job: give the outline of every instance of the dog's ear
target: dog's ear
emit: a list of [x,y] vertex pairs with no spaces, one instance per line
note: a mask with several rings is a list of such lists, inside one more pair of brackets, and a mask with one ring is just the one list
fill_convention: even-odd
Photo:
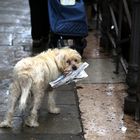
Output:
[[64,70],[65,64],[64,66],[65,62],[65,54],[61,52],[57,52],[56,54],[55,61],[60,71],[63,72]]
[[56,55],[56,59],[59,61],[61,61],[65,59],[65,54],[61,53],[62,52],[57,52]]

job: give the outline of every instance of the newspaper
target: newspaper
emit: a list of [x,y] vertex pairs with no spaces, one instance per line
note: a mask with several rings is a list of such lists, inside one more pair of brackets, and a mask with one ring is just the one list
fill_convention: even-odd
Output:
[[80,66],[77,70],[73,71],[66,75],[67,76],[62,75],[57,79],[56,80],[49,83],[50,84],[52,88],[56,88],[62,85],[64,85],[74,81],[75,82],[76,82],[85,78],[88,77],[87,72],[86,74],[85,69],[90,65],[86,62],[84,62],[84,63],[80,65]]

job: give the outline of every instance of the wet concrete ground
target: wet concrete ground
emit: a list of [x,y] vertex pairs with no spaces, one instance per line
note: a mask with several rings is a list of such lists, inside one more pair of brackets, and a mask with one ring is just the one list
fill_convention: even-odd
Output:
[[90,64],[87,70],[89,77],[84,80],[77,83],[80,110],[81,112],[81,117],[85,134],[84,136],[86,140],[140,140],[140,126],[139,122],[134,121],[134,117],[124,114],[123,110],[124,98],[127,94],[126,89],[127,91],[127,86],[125,82],[126,75],[121,67],[119,75],[114,74],[115,69],[115,65],[114,60],[111,55],[109,55],[106,53],[101,53],[99,45],[99,36],[96,35],[97,31],[92,31],[87,38],[88,42],[88,46],[84,53],[84,60]]
[[[91,32],[93,33],[89,33],[88,39],[88,47],[84,50],[83,60],[88,62],[90,65],[86,70],[89,76],[88,78],[76,84],[77,89],[76,91],[75,84],[71,84],[65,87],[65,86],[57,90],[58,93],[57,104],[62,110],[61,114],[57,115],[52,115],[47,113],[45,104],[46,96],[45,98],[42,107],[40,111],[40,119],[39,117],[40,124],[40,128],[29,128],[22,125],[23,119],[23,115],[19,113],[18,108],[14,117],[13,129],[0,129],[0,140],[47,140],[80,140],[84,139],[88,140],[140,140],[140,124],[134,121],[133,117],[127,115],[123,113],[123,106],[124,98],[127,94],[126,91],[127,87],[125,84],[125,75],[122,68],[119,75],[114,75],[115,66],[114,61],[111,56],[105,53],[100,53],[99,43],[99,39],[95,31]],[[0,98],[0,121],[2,120],[6,111],[7,105],[7,99],[8,97],[7,92],[8,86],[11,81],[11,77],[12,69],[15,63],[22,58],[30,55],[31,53],[30,49],[31,45],[30,28],[30,23],[28,1],[18,0],[0,0]],[[84,132],[84,138],[83,137],[83,130]]]
[[[83,137],[81,121],[79,114],[79,110],[77,102],[77,96],[74,83],[57,89],[57,104],[61,109],[61,113],[58,115],[53,115],[48,113],[46,104],[47,96],[45,97],[39,112],[39,118],[40,126],[37,128],[30,128],[23,125],[24,118],[29,114],[26,113],[20,113],[17,107],[16,112],[13,119],[13,125],[12,129],[5,129],[0,128],[0,140],[58,140],[83,140]],[[0,121],[2,121],[7,109],[8,97],[7,90],[8,92],[8,87],[11,81],[12,75],[12,71],[13,67],[17,61],[23,58],[31,55],[31,50],[30,21],[28,1],[18,0],[0,0],[0,98]]]

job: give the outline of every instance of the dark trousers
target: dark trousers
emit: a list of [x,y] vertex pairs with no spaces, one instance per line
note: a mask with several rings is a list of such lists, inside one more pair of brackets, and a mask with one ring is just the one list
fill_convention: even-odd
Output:
[[48,12],[47,0],[29,0],[30,11],[31,19],[31,35],[33,40],[37,40],[42,38],[43,37],[48,38],[48,35],[50,31],[49,23]]

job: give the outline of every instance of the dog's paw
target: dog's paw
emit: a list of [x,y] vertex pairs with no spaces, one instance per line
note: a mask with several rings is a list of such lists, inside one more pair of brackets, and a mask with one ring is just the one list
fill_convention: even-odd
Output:
[[59,114],[60,112],[60,108],[54,107],[56,108],[53,108],[49,109],[49,112],[55,114]]
[[39,125],[39,123],[37,121],[27,120],[25,121],[25,125],[26,125],[30,127],[38,127]]
[[4,121],[0,123],[0,127],[3,128],[1,127],[6,128],[7,128],[10,127],[8,128],[12,127],[12,124],[9,122],[5,120]]

